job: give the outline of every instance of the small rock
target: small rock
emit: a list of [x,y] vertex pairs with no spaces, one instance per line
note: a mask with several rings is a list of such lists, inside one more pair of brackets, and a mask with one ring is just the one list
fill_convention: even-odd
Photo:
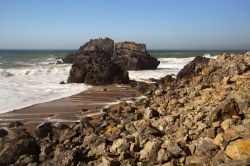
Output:
[[0,138],[5,137],[8,133],[6,130],[2,129],[0,129]]
[[224,77],[223,81],[222,81],[224,85],[230,84],[229,83],[229,77]]
[[100,91],[105,92],[109,90],[106,88],[104,88]]
[[157,155],[157,159],[158,163],[165,163],[167,161],[171,158],[171,154],[165,149],[160,149]]
[[131,134],[137,133],[135,132],[137,131],[134,125],[132,124],[134,123],[127,123],[125,126],[126,131],[127,131]]
[[209,121],[211,125],[215,122],[219,121],[221,119],[222,115],[222,111],[220,109],[216,109],[212,111],[211,111],[209,115]]
[[233,119],[228,119],[224,120],[221,124],[221,128],[225,131],[231,127],[229,126],[232,126],[234,122]]
[[88,156],[91,157],[96,156],[96,157],[100,156],[104,154],[106,150],[106,145],[107,144],[103,143],[99,145],[94,148],[90,148],[92,149],[88,152]]
[[214,144],[221,146],[221,145],[223,141],[223,135],[220,133],[219,135],[218,133],[214,140]]
[[[228,114],[232,117],[238,119],[240,119],[239,115],[240,111],[238,104],[235,100],[231,100],[230,102],[226,104],[223,110],[223,114],[224,114],[228,115]],[[224,116],[226,115],[222,115]]]
[[63,81],[62,81],[58,84],[67,84]]
[[191,120],[187,118],[184,123],[184,124],[188,129],[192,127],[193,125],[192,121]]
[[118,139],[114,141],[113,144],[110,149],[110,152],[119,154],[120,153],[124,152],[128,150],[130,145],[129,144],[125,139]]
[[162,142],[156,139],[151,140],[153,141],[148,141],[145,145],[143,149],[143,150],[140,151],[140,161],[153,162],[155,162],[157,159],[157,155],[160,148],[161,143]]
[[220,121],[217,121],[212,123],[212,127],[216,128],[220,127],[220,123],[221,125]]
[[174,106],[178,103],[178,100],[176,99],[171,99],[169,103],[169,105]]
[[214,139],[216,135],[216,131],[214,127],[206,129],[205,128],[205,132],[207,136],[208,137]]
[[177,143],[167,139],[167,140],[164,141],[161,147],[168,150],[173,156],[178,157],[180,155],[185,155],[184,151],[183,151]]
[[159,112],[152,108],[149,108],[149,107],[145,110],[144,114],[144,118],[147,119],[149,119],[157,117],[159,117]]
[[40,138],[44,138],[45,137],[51,132],[52,132],[52,128],[53,128],[52,124],[50,122],[46,122],[38,126],[36,131],[33,133],[37,136],[36,137]]
[[155,95],[158,96],[160,96],[163,92],[163,90],[161,89],[159,89],[155,91]]

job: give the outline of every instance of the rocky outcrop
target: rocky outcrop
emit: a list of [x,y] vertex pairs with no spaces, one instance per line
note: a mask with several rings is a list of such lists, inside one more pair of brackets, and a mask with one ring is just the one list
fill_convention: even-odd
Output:
[[[105,114],[100,116],[84,118],[78,123],[68,126],[54,126],[50,123],[46,123],[38,127],[34,135],[36,140],[25,132],[10,132],[17,128],[13,128],[7,131],[1,130],[0,147],[0,163],[3,165],[15,163],[17,165],[24,164],[30,162],[37,165],[150,165],[225,165],[249,165],[250,161],[250,153],[249,149],[250,139],[250,91],[249,86],[250,74],[247,64],[250,64],[250,56],[246,54],[242,55],[236,55],[220,56],[216,59],[199,67],[199,74],[175,80],[169,75],[153,84],[140,83],[132,85],[140,88],[143,96],[130,102],[122,102],[118,104],[110,106],[105,110]],[[29,140],[27,143],[17,145],[18,140]],[[40,147],[40,151],[34,150],[37,145]],[[207,80],[214,77],[213,81]],[[26,151],[28,146],[30,151]],[[32,141],[32,145],[28,143]]]
[[105,59],[110,59],[114,53],[114,42],[113,40],[108,38],[103,39],[99,38],[101,39],[92,39],[88,42],[86,43],[77,50],[76,53],[66,56],[63,60],[64,63],[75,63],[79,62],[87,57],[91,57],[95,59],[97,59],[101,58],[107,60]]
[[117,83],[118,84],[127,84],[129,81],[128,72],[122,69],[121,68],[121,67],[110,61],[106,61],[102,59],[98,59],[88,58],[83,60],[83,59],[79,62],[75,63],[72,65],[72,69],[70,70],[70,74],[68,78],[68,83],[84,83],[94,85],[104,85]]
[[113,57],[113,61],[124,69],[127,70],[139,70],[156,69],[160,62],[155,58],[150,56],[147,51],[146,48],[145,44],[140,44],[132,42],[124,42],[120,43],[116,43],[115,46],[115,53]]
[[68,83],[85,83],[93,85],[104,85],[116,83],[122,84],[130,82],[129,81],[127,70],[155,69],[160,64],[157,60],[149,55],[146,50],[146,46],[143,44],[139,44],[131,42],[118,43],[114,45],[114,41],[108,38],[103,39],[97,39],[91,40],[82,46],[77,50],[75,54],[71,54],[64,59],[64,63],[73,63],[73,65],[68,78]]
[[91,57],[95,59],[101,58],[104,59],[110,59],[124,70],[137,70],[156,69],[159,64],[159,61],[155,58],[150,56],[147,51],[146,48],[145,44],[140,44],[133,42],[128,42],[116,43],[115,45],[113,40],[108,38],[104,38],[106,39],[93,39],[88,42],[82,46],[73,54],[71,54],[64,58],[63,61],[65,63],[74,63],[78,62],[87,57]]
[[205,57],[200,56],[196,56],[193,60],[186,65],[185,64],[184,68],[179,71],[176,77],[177,80],[187,77],[191,77],[196,76],[201,72],[201,66],[204,64],[208,64],[210,59]]

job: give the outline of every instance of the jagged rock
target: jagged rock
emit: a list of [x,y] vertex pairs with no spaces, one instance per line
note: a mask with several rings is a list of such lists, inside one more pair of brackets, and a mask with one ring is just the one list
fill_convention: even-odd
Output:
[[154,117],[159,117],[159,112],[156,110],[152,108],[149,108],[149,107],[145,110],[144,114],[144,118],[147,119],[156,118]]
[[169,161],[170,157],[171,159],[171,154],[165,149],[161,149],[158,151],[157,158],[158,163],[160,163],[161,164],[166,162]]
[[153,140],[148,142],[147,142],[144,147],[143,150],[140,151],[140,161],[152,162],[153,164],[157,159],[157,155],[160,148],[161,143],[162,142],[156,139]]
[[197,76],[201,71],[200,65],[204,64],[208,64],[210,59],[205,57],[197,56],[196,56],[194,60],[191,61],[191,62],[184,66],[184,68],[180,70],[181,71],[177,74],[176,78],[177,80],[187,77]]
[[122,70],[119,66],[114,63],[110,61],[106,61],[101,59],[96,59],[88,58],[90,59],[85,59],[80,62],[75,63],[72,65],[72,69],[70,70],[70,74],[67,81],[69,83],[84,83],[94,85],[104,85],[117,83],[120,84],[127,84],[129,81],[128,72],[124,70]]
[[70,128],[66,129],[61,135],[59,141],[61,142],[65,142],[63,141],[71,139],[77,136],[78,135],[77,131]]
[[124,42],[120,43],[116,43],[115,46],[115,53],[112,59],[113,59],[113,61],[124,69],[127,70],[139,70],[152,69],[156,69],[160,62],[156,59],[157,58],[152,57],[147,53],[145,44],[140,44],[132,42]]
[[119,154],[128,150],[129,148],[129,143],[124,139],[118,139],[114,141],[113,144],[110,149],[111,152]]
[[43,165],[76,165],[80,159],[80,154],[81,154],[80,152],[81,150],[77,148],[72,149],[68,150],[66,149],[62,146],[57,146],[54,152],[54,158],[51,160],[47,161],[47,163],[45,162],[46,164]]
[[161,147],[168,150],[173,156],[178,157],[181,155],[185,155],[185,153],[177,143],[170,140],[165,140],[162,145]]
[[101,144],[91,149],[88,153],[88,157],[91,157],[96,156],[97,157],[103,155],[106,151],[106,144],[104,143]]

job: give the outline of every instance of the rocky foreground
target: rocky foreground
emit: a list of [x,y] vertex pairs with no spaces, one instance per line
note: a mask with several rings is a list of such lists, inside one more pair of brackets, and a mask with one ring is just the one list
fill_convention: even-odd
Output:
[[62,165],[76,165],[80,166],[89,165],[120,165],[124,166],[135,165],[205,165],[238,165],[242,166],[250,164],[250,55],[229,55],[225,54],[219,56],[216,60],[210,59],[197,58],[185,67],[175,79],[170,76],[165,77],[153,84],[139,83],[132,83],[131,86],[136,86],[145,97],[133,102],[123,102],[102,111],[107,113],[96,120],[89,118],[83,118],[81,122],[71,126],[61,124],[57,125],[47,123],[41,124],[33,134],[27,132],[16,124],[12,128],[0,130],[0,165]]

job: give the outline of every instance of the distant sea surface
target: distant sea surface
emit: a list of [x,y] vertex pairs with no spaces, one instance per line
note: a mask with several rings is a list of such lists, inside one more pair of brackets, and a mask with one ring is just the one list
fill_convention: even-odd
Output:
[[[70,64],[56,64],[57,61],[61,61],[61,59],[70,53],[74,53],[74,50],[0,50],[0,93],[1,91],[0,100],[0,113],[2,113],[30,106],[39,103],[51,101],[76,94],[89,88],[89,86],[82,84],[58,84],[62,81],[66,82],[71,66]],[[151,50],[149,53],[160,60],[160,64],[156,70],[129,71],[130,79],[144,81],[150,78],[155,78],[157,79],[169,74],[176,75],[181,68],[193,59],[197,55],[209,57],[213,57],[225,51],[213,51],[209,50],[201,51],[184,51],[174,50],[170,51],[158,50]],[[247,51],[226,51],[234,53],[238,52],[242,53]]]

